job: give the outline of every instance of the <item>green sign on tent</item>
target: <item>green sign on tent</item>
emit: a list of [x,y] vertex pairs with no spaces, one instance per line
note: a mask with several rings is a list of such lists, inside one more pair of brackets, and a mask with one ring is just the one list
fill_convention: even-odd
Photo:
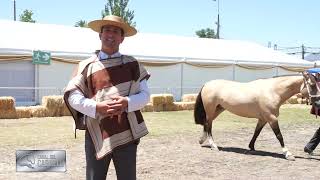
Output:
[[51,58],[51,54],[50,52],[38,51],[33,51],[33,55],[32,60],[33,64],[48,64],[49,66]]

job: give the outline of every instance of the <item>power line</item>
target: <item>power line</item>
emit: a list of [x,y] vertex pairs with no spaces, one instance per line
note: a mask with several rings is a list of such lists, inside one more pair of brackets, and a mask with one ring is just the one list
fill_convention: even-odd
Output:
[[285,54],[294,55],[301,55],[301,58],[304,59],[305,59],[305,55],[309,54],[313,54],[315,55],[320,54],[320,47],[311,47],[303,45],[303,44],[299,47],[278,47],[275,43],[274,48],[276,50],[281,51],[287,53]]

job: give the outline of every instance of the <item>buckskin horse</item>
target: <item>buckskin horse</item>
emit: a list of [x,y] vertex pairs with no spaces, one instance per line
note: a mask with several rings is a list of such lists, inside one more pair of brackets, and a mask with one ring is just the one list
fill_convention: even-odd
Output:
[[291,160],[295,160],[294,156],[285,146],[283,138],[278,124],[279,108],[284,102],[297,93],[301,92],[304,97],[310,97],[307,92],[318,93],[315,81],[312,76],[304,71],[303,75],[283,76],[265,79],[260,79],[245,83],[223,80],[213,80],[205,83],[198,95],[195,104],[194,113],[195,123],[203,125],[203,134],[199,141],[201,145],[208,139],[211,149],[219,150],[212,137],[212,124],[214,119],[225,110],[242,117],[253,118],[257,118],[258,120],[253,136],[249,144],[249,149],[253,151],[255,150],[255,142],[265,124],[268,123],[271,127],[279,142],[282,148],[282,151],[286,159]]

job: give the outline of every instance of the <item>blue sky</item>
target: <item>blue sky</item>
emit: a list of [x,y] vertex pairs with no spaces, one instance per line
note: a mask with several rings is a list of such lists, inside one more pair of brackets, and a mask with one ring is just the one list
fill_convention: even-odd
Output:
[[[244,40],[255,42],[267,46],[269,42],[276,44],[280,47],[292,47],[304,45],[311,47],[320,47],[320,25],[319,21],[320,17],[320,1],[318,0],[249,0],[219,0],[220,19],[221,27],[220,36],[225,39]],[[129,5],[129,9],[135,11],[135,19],[138,31],[146,33],[155,33],[196,37],[195,32],[200,29],[210,27],[216,29],[215,23],[217,19],[218,3],[212,0],[130,0]],[[101,12],[107,0],[16,0],[17,10],[17,17],[26,9],[32,10],[34,14],[33,18],[39,23],[54,24],[58,24],[72,26],[79,20],[84,20],[88,21],[101,18]],[[13,0],[0,0],[0,19],[13,20]]]

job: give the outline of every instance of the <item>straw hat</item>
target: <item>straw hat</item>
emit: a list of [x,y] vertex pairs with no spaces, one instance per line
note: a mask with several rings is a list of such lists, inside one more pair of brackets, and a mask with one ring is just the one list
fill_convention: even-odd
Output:
[[95,20],[88,23],[88,26],[93,30],[99,33],[101,32],[101,28],[106,25],[110,25],[115,26],[121,28],[124,32],[124,36],[126,37],[135,35],[137,32],[137,30],[133,27],[128,24],[120,17],[112,15],[108,15],[110,16],[106,16],[101,20]]

